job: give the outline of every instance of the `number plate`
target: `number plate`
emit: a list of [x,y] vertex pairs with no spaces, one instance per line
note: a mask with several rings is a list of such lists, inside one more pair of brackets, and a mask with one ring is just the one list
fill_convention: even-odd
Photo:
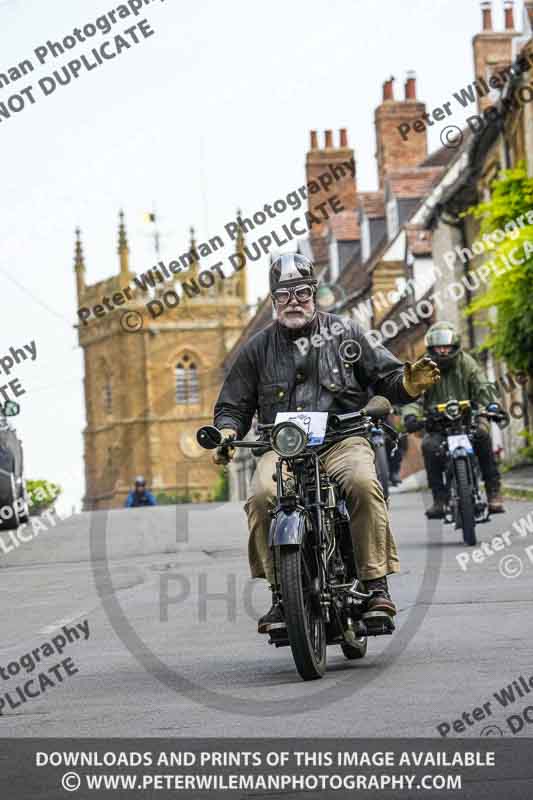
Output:
[[450,451],[454,451],[457,447],[463,447],[468,453],[473,453],[473,448],[471,442],[466,434],[461,434],[457,435],[452,435],[447,437]]
[[304,429],[308,435],[308,445],[321,445],[325,437],[328,416],[328,412],[278,412],[275,419],[275,423],[290,421],[295,423]]

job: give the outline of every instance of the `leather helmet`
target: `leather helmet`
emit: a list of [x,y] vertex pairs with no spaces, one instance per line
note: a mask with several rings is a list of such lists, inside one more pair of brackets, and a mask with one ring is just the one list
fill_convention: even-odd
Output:
[[305,283],[315,286],[318,284],[314,274],[314,265],[309,259],[298,253],[290,253],[288,254],[283,254],[275,258],[271,265],[269,277],[270,289],[271,293],[280,287],[292,286]]

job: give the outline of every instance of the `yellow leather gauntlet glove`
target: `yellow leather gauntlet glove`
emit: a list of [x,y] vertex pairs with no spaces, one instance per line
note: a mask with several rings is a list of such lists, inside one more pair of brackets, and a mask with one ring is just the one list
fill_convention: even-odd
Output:
[[416,397],[439,381],[440,381],[440,371],[435,363],[428,356],[424,356],[413,363],[409,362],[405,363],[404,368],[403,385],[406,390],[412,397]]

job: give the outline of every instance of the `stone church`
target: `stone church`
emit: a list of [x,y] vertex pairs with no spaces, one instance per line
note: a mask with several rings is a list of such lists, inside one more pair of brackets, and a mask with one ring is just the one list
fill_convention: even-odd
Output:
[[[86,425],[83,433],[86,489],[83,503],[84,511],[122,507],[136,475],[143,474],[154,495],[189,496],[193,501],[211,500],[220,469],[211,463],[211,453],[197,446],[196,431],[200,426],[212,423],[212,412],[223,377],[223,362],[248,321],[246,267],[223,281],[219,276],[215,283],[192,297],[181,297],[183,301],[154,319],[144,306],[148,300],[160,298],[166,290],[179,288],[179,280],[150,290],[150,296],[137,291],[130,301],[118,308],[91,316],[90,321],[78,325],[79,344],[83,348]],[[118,236],[119,273],[93,285],[86,284],[86,269],[80,232],[76,231],[75,264],[78,306],[92,307],[133,285],[135,275],[130,269],[128,244],[124,218],[121,211]],[[190,284],[199,274],[198,248],[191,228],[191,266],[182,276]],[[129,311],[142,327],[132,331],[124,320]],[[244,239],[236,239],[236,251],[244,260]]]

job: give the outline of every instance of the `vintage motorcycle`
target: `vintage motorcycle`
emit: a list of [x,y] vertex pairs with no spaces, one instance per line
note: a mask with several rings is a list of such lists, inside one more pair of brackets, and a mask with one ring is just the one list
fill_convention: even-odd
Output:
[[[320,448],[311,444],[306,431],[292,420],[257,427],[262,439],[253,442],[231,440],[231,447],[251,447],[254,455],[261,455],[272,448],[279,456],[276,466],[277,501],[272,514],[269,542],[273,552],[277,596],[283,606],[287,629],[270,631],[270,641],[277,647],[290,645],[298,672],[305,681],[320,678],[325,674],[327,645],[339,645],[347,659],[362,659],[367,652],[367,635],[391,634],[395,626],[390,618],[380,615],[370,621],[371,612],[366,612],[365,603],[372,595],[363,591],[358,578],[346,504],[338,484],[327,475],[319,456],[319,449],[354,435],[369,437],[371,432],[391,410],[389,400],[376,396],[359,412],[328,415],[326,433]],[[211,425],[198,430],[197,439],[202,448],[212,449],[225,444],[220,432]]]
[[479,409],[468,400],[452,400],[430,407],[426,416],[419,421],[429,432],[438,432],[443,434],[440,455],[443,465],[444,484],[447,491],[447,503],[444,521],[455,525],[455,529],[462,529],[464,545],[473,546],[477,545],[476,524],[487,522],[490,518],[487,501],[481,490],[480,468],[471,443],[476,430],[476,423],[479,416],[484,416],[495,422],[503,429],[509,424],[509,416],[498,402],[490,402],[485,409]]
[[0,530],[15,529],[29,520],[29,513],[24,476],[24,466],[22,444],[8,418],[20,414],[20,405],[14,401],[8,400],[0,408]]

